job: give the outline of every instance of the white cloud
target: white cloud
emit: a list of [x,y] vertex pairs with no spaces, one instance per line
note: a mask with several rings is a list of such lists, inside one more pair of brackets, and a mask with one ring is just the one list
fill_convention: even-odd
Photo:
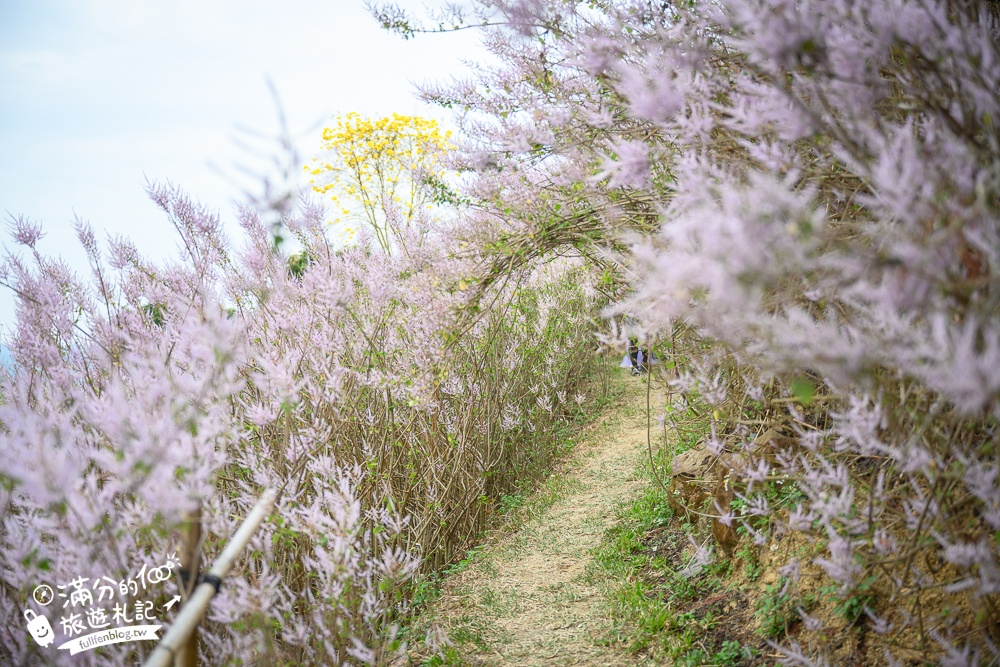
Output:
[[14,51],[6,53],[0,53],[0,68],[9,69],[19,69],[57,67],[61,61],[60,56],[56,51],[50,50],[29,50],[25,51]]

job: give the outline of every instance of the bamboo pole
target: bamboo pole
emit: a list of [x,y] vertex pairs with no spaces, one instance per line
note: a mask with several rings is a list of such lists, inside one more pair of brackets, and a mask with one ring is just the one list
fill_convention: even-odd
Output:
[[[211,600],[217,591],[211,582],[203,582],[197,586],[170,628],[146,661],[143,667],[170,667],[189,636],[195,631]],[[238,557],[260,524],[272,508],[276,495],[275,490],[267,489],[211,567],[206,576],[221,579],[227,575]]]
[[[202,518],[201,503],[198,499],[194,508],[183,513],[182,540],[180,563],[181,570],[187,573],[187,580],[181,583],[183,601],[182,605],[186,605],[197,585],[197,575],[200,570],[201,528]],[[180,646],[174,662],[176,667],[198,667],[199,663],[198,654],[198,630],[197,625],[190,634],[185,642]]]

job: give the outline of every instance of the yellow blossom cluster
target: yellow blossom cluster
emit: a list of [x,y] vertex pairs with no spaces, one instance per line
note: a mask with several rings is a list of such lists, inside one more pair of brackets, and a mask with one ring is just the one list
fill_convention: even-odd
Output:
[[[321,146],[326,154],[305,168],[313,178],[310,182],[314,190],[329,197],[334,202],[336,213],[331,225],[358,218],[372,228],[378,241],[387,251],[390,247],[394,224],[409,224],[419,209],[429,198],[428,182],[441,179],[445,173],[439,163],[444,153],[452,148],[450,131],[442,132],[435,120],[399,114],[378,118],[369,118],[353,112],[334,118],[334,124],[323,129]],[[389,216],[390,208],[396,216]]]

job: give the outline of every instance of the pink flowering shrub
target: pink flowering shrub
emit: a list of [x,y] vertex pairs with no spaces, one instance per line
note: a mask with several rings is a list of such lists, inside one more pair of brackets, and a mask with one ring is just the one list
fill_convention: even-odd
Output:
[[[810,646],[784,646],[787,664],[826,664],[824,636],[854,630],[852,642],[877,637],[872,659],[896,665],[912,659],[951,665],[1000,664],[1000,487],[997,422],[1000,412],[1000,125],[1000,21],[995,3],[952,0],[646,2],[637,0],[603,2],[482,0],[465,20],[485,25],[485,44],[499,61],[470,80],[427,89],[427,97],[464,111],[465,164],[479,174],[470,189],[491,216],[495,274],[538,255],[572,250],[607,261],[609,249],[626,263],[632,293],[621,307],[639,317],[665,356],[676,355],[675,388],[714,413],[710,446],[734,468],[741,485],[733,507],[716,505],[719,519],[739,526],[761,544],[780,536],[807,547],[786,566],[785,591],[794,596],[802,576],[823,583],[835,612],[818,619],[801,609]],[[384,25],[411,37],[421,28],[401,11],[376,5],[374,13]],[[769,492],[781,480],[800,495],[782,507]]]
[[[388,664],[403,650],[397,627],[407,612],[407,584],[418,570],[438,568],[463,552],[481,529],[493,499],[542,469],[558,443],[554,427],[579,410],[573,399],[587,368],[593,336],[590,315],[600,302],[581,263],[563,259],[520,272],[483,294],[480,318],[462,314],[479,255],[466,247],[460,224],[436,227],[428,220],[421,234],[399,241],[406,251],[390,257],[364,243],[335,249],[323,234],[322,212],[307,205],[283,222],[302,243],[307,259],[291,269],[255,209],[239,211],[244,237],[235,245],[223,234],[218,218],[173,189],[155,186],[149,194],[175,226],[181,243],[179,259],[157,264],[142,258],[126,239],[111,239],[103,251],[88,225],[78,224],[78,235],[91,260],[91,276],[81,276],[35,250],[42,229],[29,221],[15,220],[11,232],[21,251],[5,257],[1,279],[17,293],[17,329],[8,344],[17,362],[0,377],[0,426],[4,464],[0,473],[0,662],[7,664],[136,664],[153,642],[126,642],[78,654],[35,645],[26,631],[25,609],[47,617],[60,640],[89,633],[111,618],[113,602],[138,623],[137,607],[151,602],[158,623],[168,625],[176,610],[162,611],[175,593],[176,579],[138,591],[100,585],[134,579],[142,567],[165,564],[177,550],[177,526],[184,510],[198,499],[205,515],[203,563],[211,563],[266,487],[278,490],[278,503],[213,601],[200,633],[205,664]],[[100,595],[108,618],[91,617],[60,594],[81,577],[96,607]],[[43,582],[58,595],[51,605],[40,607],[31,594]]]

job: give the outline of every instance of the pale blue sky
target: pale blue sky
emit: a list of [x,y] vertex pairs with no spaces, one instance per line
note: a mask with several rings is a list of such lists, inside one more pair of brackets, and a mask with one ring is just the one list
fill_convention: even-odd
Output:
[[[320,135],[315,125],[335,113],[355,110],[369,114],[408,113],[447,119],[447,114],[419,102],[413,95],[415,83],[464,74],[460,59],[479,59],[478,34],[468,31],[404,41],[383,31],[365,12],[361,0],[0,0],[0,214],[6,220],[0,242],[11,247],[5,224],[11,213],[40,221],[47,233],[42,250],[61,255],[81,272],[87,270],[70,227],[75,213],[90,222],[103,240],[103,232],[128,235],[147,254],[159,257],[176,249],[170,226],[144,194],[145,178],[175,182],[231,222],[232,202],[239,197],[234,162],[264,171],[266,159],[249,157],[233,142],[239,125],[274,134],[277,130],[276,112],[265,80],[270,77],[279,92],[302,158],[312,157]],[[0,336],[4,336],[13,322],[13,298],[0,286]],[[228,180],[211,169],[210,161],[231,175]],[[402,3],[420,9],[420,2]]]

